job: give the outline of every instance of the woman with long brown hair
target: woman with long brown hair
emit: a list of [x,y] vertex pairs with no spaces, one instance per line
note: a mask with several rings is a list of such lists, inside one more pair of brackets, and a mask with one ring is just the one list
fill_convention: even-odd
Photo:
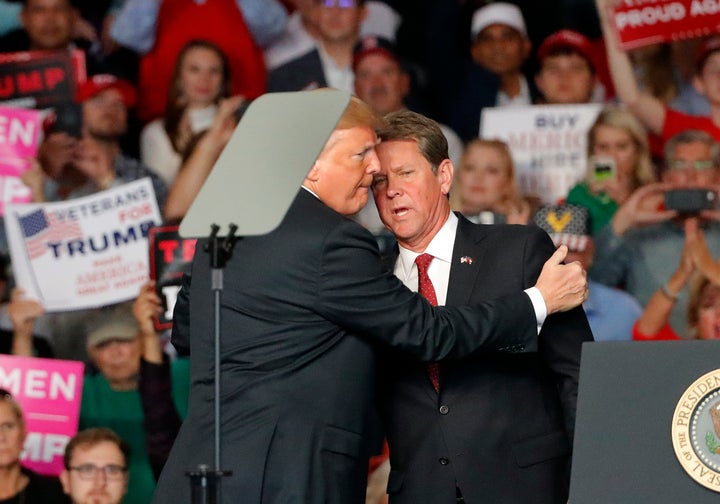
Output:
[[150,122],[142,131],[140,141],[141,160],[156,172],[169,186],[174,179],[181,163],[182,155],[190,139],[197,133],[209,128],[216,114],[219,102],[230,95],[230,74],[226,55],[214,44],[204,40],[194,40],[187,43],[179,53],[173,74],[164,118]]

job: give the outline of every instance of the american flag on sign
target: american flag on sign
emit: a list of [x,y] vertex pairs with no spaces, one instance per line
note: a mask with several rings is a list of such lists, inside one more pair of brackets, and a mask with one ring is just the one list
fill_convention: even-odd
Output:
[[58,242],[70,239],[82,238],[82,231],[79,222],[68,217],[60,219],[52,212],[46,212],[40,209],[19,218],[19,223],[25,238],[26,246],[30,259],[35,259],[41,256],[48,251],[47,243],[51,242]]

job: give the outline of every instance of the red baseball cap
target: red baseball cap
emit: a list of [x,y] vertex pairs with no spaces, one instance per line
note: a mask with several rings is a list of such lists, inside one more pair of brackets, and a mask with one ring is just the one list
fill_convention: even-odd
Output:
[[578,54],[588,61],[593,71],[597,69],[594,58],[591,44],[588,38],[582,34],[572,30],[564,29],[549,35],[542,43],[538,49],[537,58],[541,61],[551,53],[559,49],[568,49]]
[[401,64],[400,60],[396,53],[393,43],[385,38],[377,36],[365,36],[355,45],[353,53],[353,70],[355,70],[360,61],[367,56],[373,54],[381,54],[399,64]]
[[137,99],[136,93],[133,85],[129,82],[110,74],[98,74],[92,76],[83,83],[79,85],[76,94],[76,102],[82,103],[103,91],[110,89],[117,89],[122,96],[122,100],[126,107],[131,108],[135,106]]

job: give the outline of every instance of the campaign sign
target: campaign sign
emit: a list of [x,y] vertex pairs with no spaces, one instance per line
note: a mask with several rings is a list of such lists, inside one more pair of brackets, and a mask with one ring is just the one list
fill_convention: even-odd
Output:
[[621,48],[625,50],[669,41],[699,37],[719,32],[720,26],[720,0],[624,0],[613,9],[612,20],[618,33]]
[[57,203],[31,204],[7,204],[5,223],[12,261],[17,283],[30,296],[39,300],[48,312],[91,308],[126,301],[136,297],[142,285],[147,282],[149,273],[148,254],[148,229],[162,222],[150,178],[144,178],[90,196]]
[[63,456],[65,447],[72,436],[77,433],[81,401],[84,365],[82,362],[0,355],[0,387],[10,392],[22,407],[26,424],[27,435],[22,456],[23,465],[42,474],[57,475],[63,470]]
[[73,51],[60,50],[56,51],[31,51],[0,54],[0,102],[18,107],[44,109],[68,102],[74,99],[77,84],[84,81],[86,77],[84,52],[77,50]]
[[181,286],[183,274],[187,272],[193,260],[197,239],[182,239],[178,233],[179,226],[163,226],[151,228],[149,236],[150,244],[149,248],[150,254],[150,278],[156,281],[156,291],[162,302],[163,311],[161,315],[154,320],[156,329],[160,331],[171,328],[175,303]]
[[543,204],[554,204],[559,200],[565,198],[570,189],[585,176],[587,164],[587,134],[602,107],[598,104],[583,104],[579,105],[540,105],[523,107],[501,108],[496,107],[482,109],[480,136],[487,139],[498,139],[507,143],[511,151],[515,167],[516,180],[521,194],[539,197]]
[[41,113],[33,110],[19,109],[7,107],[0,107],[0,217],[4,212],[4,202],[11,202],[23,203],[31,201],[31,191],[20,181],[20,175],[32,166],[28,158],[36,158],[41,124]]

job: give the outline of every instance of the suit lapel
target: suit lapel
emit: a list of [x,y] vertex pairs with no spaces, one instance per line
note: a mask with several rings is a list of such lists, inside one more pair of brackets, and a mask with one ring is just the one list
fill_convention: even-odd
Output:
[[486,240],[486,232],[483,225],[475,225],[458,213],[459,221],[453,250],[446,303],[448,306],[468,304],[488,244]]

